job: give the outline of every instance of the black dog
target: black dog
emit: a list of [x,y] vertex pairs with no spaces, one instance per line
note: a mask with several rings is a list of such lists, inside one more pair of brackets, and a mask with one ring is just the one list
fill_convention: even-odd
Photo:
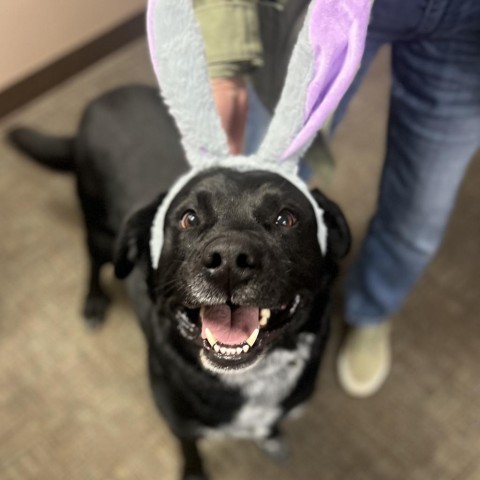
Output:
[[79,195],[86,222],[91,275],[84,311],[90,325],[103,322],[108,302],[99,282],[99,270],[103,264],[114,261],[117,277],[124,278],[147,341],[150,376],[155,402],[181,443],[185,459],[184,478],[205,478],[195,440],[212,432],[222,432],[231,436],[255,439],[265,450],[278,455],[283,450],[278,425],[291,409],[306,400],[312,393],[328,329],[327,310],[330,286],[337,270],[336,262],[348,252],[350,241],[348,227],[338,207],[317,191],[312,194],[324,210],[328,233],[328,254],[322,255],[318,244],[316,220],[310,203],[300,191],[280,176],[263,171],[238,172],[219,168],[204,172],[191,180],[174,199],[166,215],[164,244],[158,269],[152,269],[149,244],[152,221],[166,191],[176,177],[187,169],[177,130],[156,90],[148,87],[127,87],[104,95],[87,108],[76,138],[53,138],[25,129],[16,129],[9,134],[13,143],[41,163],[57,170],[73,170],[76,175]]

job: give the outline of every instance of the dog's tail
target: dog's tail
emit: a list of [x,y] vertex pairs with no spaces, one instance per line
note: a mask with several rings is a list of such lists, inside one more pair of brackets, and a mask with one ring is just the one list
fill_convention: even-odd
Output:
[[28,156],[44,166],[56,171],[70,172],[74,170],[74,137],[67,137],[46,135],[32,129],[20,127],[12,129],[8,133],[8,140],[18,149],[28,155]]

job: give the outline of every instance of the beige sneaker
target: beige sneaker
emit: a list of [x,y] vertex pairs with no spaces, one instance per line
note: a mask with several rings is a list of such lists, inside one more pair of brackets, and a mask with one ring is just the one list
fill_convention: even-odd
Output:
[[386,379],[391,367],[391,344],[390,340],[391,322],[384,322],[377,325],[351,327],[346,336],[337,358],[337,371],[339,382],[347,394],[356,397],[367,397],[378,391]]

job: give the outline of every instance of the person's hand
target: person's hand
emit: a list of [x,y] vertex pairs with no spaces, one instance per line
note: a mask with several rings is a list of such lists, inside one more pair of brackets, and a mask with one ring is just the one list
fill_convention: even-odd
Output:
[[236,77],[232,78],[214,78],[210,80],[215,103],[221,119],[222,125],[226,133],[231,154],[240,154],[243,150],[244,137],[248,104],[248,98],[246,81],[244,77]]

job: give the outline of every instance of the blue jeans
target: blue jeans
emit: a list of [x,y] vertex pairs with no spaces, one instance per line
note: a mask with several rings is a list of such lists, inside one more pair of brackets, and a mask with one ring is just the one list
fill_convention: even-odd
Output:
[[358,325],[379,323],[398,310],[410,290],[438,249],[461,182],[469,162],[480,145],[480,0],[375,0],[362,66],[354,82],[339,106],[332,127],[340,121],[352,96],[356,90],[375,55],[382,45],[390,44],[392,48],[392,81],[386,154],[377,207],[359,255],[348,275],[346,283],[345,312],[347,323]]

